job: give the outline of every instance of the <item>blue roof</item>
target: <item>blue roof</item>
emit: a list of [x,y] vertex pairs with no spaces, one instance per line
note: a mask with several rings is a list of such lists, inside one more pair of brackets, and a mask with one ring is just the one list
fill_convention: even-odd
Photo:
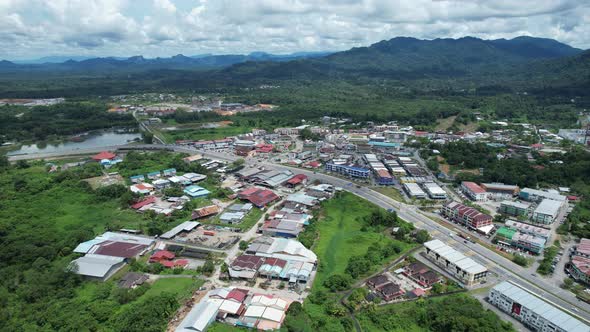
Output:
[[91,240],[80,243],[74,250],[74,252],[79,253],[87,253],[94,245],[99,244],[105,241],[104,239],[100,239],[96,238]]
[[192,185],[190,186],[189,186],[184,189],[184,193],[192,197],[199,197],[208,195],[210,192],[210,191],[202,187],[196,185]]
[[383,142],[371,141],[367,143],[370,145],[384,147],[397,147],[401,146],[401,143],[385,142]]
[[168,168],[170,169],[166,169],[162,172],[168,173],[166,172],[176,172],[176,169],[174,168]]
[[134,175],[129,177],[131,178],[129,179],[135,179],[144,178],[144,175]]
[[160,174],[160,171],[156,171],[148,173],[148,177],[150,175],[156,175]]

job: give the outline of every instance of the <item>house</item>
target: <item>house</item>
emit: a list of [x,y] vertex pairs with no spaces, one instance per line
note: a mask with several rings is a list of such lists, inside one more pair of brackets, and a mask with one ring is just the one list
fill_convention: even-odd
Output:
[[163,176],[168,177],[177,175],[176,174],[176,169],[174,168],[171,168],[163,170]]
[[198,182],[203,180],[207,178],[207,176],[202,174],[192,173],[185,173],[183,176],[184,178],[192,183]]
[[303,186],[306,185],[307,181],[307,176],[303,174],[296,174],[290,179],[286,182],[285,186],[289,188],[295,188],[299,186]]
[[441,280],[440,276],[435,272],[431,270],[425,272],[418,275],[418,281],[422,286],[429,287],[436,283],[439,283]]
[[367,278],[366,284],[373,289],[376,289],[390,282],[387,276],[380,274],[381,275],[374,276],[368,279]]
[[136,287],[141,285],[146,281],[148,280],[148,276],[146,274],[134,272],[128,272],[120,279],[118,283],[118,287],[122,288],[131,289],[136,288]]
[[210,194],[210,191],[202,187],[196,185],[192,185],[187,187],[182,191],[186,194],[186,195],[192,198],[197,198],[204,197]]
[[151,193],[155,188],[154,186],[148,183],[139,183],[130,186],[130,190],[134,193],[145,195],[147,195]]
[[385,301],[390,301],[398,298],[404,295],[406,293],[405,292],[399,285],[392,282],[390,282],[386,284],[381,286],[376,290],[378,295],[382,297]]
[[153,171],[155,172],[151,172],[147,174],[148,179],[153,180],[157,179],[161,177],[161,175],[160,171]]
[[261,208],[265,207],[271,203],[280,199],[280,197],[272,191],[267,189],[263,189],[252,187],[238,192],[238,197],[243,200],[247,200],[257,207]]
[[176,257],[174,253],[166,250],[159,250],[150,257],[149,260],[150,263],[155,263],[160,262],[166,260],[171,260],[175,258]]
[[418,275],[426,272],[430,270],[427,266],[420,262],[416,262],[410,264],[404,268],[404,274],[408,276]]
[[203,156],[199,154],[195,154],[197,155],[194,155],[183,158],[183,161],[190,163],[203,159]]
[[261,229],[263,235],[269,236],[289,238],[294,238],[298,236],[303,230],[302,224],[294,222],[281,220],[268,220],[270,221],[265,221]]
[[70,263],[69,268],[72,272],[89,278],[95,280],[102,281],[106,281],[125,265],[125,259],[122,257],[118,257],[93,254],[85,254],[87,255],[74,260]]
[[132,209],[137,210],[141,209],[143,207],[148,205],[153,204],[156,202],[156,197],[152,196],[150,196],[132,205],[131,206]]
[[223,212],[219,217],[220,222],[227,224],[236,224],[241,223],[244,218],[246,214],[245,212]]
[[144,175],[133,175],[135,176],[131,176],[130,179],[131,182],[137,184],[135,183],[140,183],[144,181],[145,179]]
[[161,190],[169,187],[173,184],[168,180],[164,179],[157,179],[152,182],[152,183],[156,189]]
[[195,209],[192,214],[191,219],[193,220],[197,219],[204,218],[217,214],[220,210],[218,206],[216,205],[210,205],[197,209]]
[[114,153],[106,151],[103,151],[91,157],[94,161],[100,162],[103,160],[112,160],[116,158],[117,157]]

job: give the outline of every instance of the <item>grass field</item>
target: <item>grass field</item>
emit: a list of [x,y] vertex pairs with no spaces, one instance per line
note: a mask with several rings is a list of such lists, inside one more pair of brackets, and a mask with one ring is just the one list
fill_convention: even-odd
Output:
[[222,139],[226,137],[247,133],[251,131],[251,127],[237,126],[226,126],[228,127],[210,128],[188,129],[183,129],[171,131],[159,131],[159,134],[169,143],[179,140],[205,140]]
[[[328,201],[323,204],[324,217],[317,223],[320,236],[313,250],[317,254],[320,265],[320,270],[314,283],[314,288],[323,288],[322,284],[325,279],[334,274],[343,274],[350,257],[365,254],[370,245],[377,242],[385,245],[394,241],[393,239],[384,233],[378,233],[370,231],[360,231],[363,225],[362,218],[370,214],[373,209],[378,209],[374,205],[349,193],[342,193],[340,197]],[[408,249],[411,245],[404,244]]]
[[401,202],[405,202],[405,200],[401,193],[396,188],[388,187],[372,187],[372,189],[395,200]]

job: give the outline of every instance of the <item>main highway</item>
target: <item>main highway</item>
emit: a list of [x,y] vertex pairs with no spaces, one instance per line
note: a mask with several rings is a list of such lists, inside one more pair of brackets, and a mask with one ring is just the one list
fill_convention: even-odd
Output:
[[[450,245],[455,249],[485,266],[493,273],[498,281],[509,280],[531,291],[540,297],[573,316],[590,323],[590,305],[577,299],[572,293],[546,281],[540,277],[490,249],[479,244],[466,241],[458,237],[454,227],[434,220],[412,205],[402,203],[362,185],[354,184],[349,180],[322,173],[272,163],[264,161],[259,161],[256,166],[263,166],[267,169],[288,169],[294,172],[304,174],[312,181],[317,180],[340,187],[385,209],[394,209],[400,218],[415,225],[416,227],[427,230],[432,236]],[[137,144],[133,145],[118,146],[54,153],[17,155],[8,157],[10,161],[33,159],[45,159],[94,153],[106,150],[167,150],[192,154],[199,153],[210,158],[228,161],[233,161],[239,158],[231,154],[208,151],[197,150],[193,148],[173,145],[149,145]],[[247,161],[249,166],[253,166],[253,161]]]

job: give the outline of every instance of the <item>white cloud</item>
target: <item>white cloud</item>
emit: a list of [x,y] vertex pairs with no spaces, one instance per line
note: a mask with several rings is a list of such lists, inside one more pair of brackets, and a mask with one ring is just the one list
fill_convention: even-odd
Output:
[[117,55],[122,56],[141,54],[148,56],[168,56],[179,53],[190,55],[202,53],[245,53],[259,50],[278,53],[302,51],[344,50],[354,46],[363,46],[398,36],[409,36],[428,39],[435,38],[473,36],[484,38],[509,38],[524,35],[553,38],[580,48],[590,48],[590,3],[585,0],[537,0],[534,4],[516,1],[490,0],[446,0],[440,1],[416,0],[154,0],[150,2],[129,0],[0,0],[0,58],[16,59],[38,57],[51,54]]

